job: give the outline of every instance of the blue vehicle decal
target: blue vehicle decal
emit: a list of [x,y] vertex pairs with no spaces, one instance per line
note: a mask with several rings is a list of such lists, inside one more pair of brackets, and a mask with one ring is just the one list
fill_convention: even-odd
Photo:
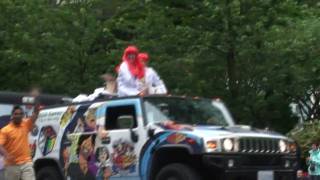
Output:
[[165,146],[166,145],[172,144],[181,145],[186,145],[186,147],[190,147],[192,151],[192,153],[197,154],[202,153],[203,147],[202,139],[196,136],[189,134],[185,132],[173,131],[165,131],[160,133],[159,133],[149,140],[147,142],[144,146],[141,151],[140,165],[140,176],[142,180],[146,180],[150,178],[150,172],[152,164],[152,157],[154,152],[158,149]]
[[70,143],[67,139],[67,134],[73,132],[76,127],[77,124],[77,120],[83,116],[83,115],[87,110],[89,108],[90,104],[85,104],[87,105],[83,105],[79,106],[79,107],[72,118],[72,119],[69,120],[69,123],[65,129],[63,135],[62,140],[60,146],[60,163],[63,168],[65,164],[65,159],[63,159],[63,150],[68,146],[70,146]]

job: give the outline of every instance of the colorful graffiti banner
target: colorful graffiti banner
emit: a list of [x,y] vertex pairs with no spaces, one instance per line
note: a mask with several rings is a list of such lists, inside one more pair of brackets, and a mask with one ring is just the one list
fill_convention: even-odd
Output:
[[48,154],[52,151],[55,144],[57,135],[52,126],[46,126],[41,129],[38,142],[39,146],[39,147],[41,151],[44,156]]

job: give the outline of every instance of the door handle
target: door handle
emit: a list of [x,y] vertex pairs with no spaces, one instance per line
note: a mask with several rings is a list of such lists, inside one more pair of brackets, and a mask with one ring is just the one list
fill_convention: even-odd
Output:
[[138,138],[139,138],[137,134],[134,132],[136,131],[132,131],[134,130],[130,128],[130,136],[132,141],[136,143],[137,141],[138,143]]
[[108,135],[107,137],[101,138],[101,143],[104,144],[110,144],[111,140],[111,139]]

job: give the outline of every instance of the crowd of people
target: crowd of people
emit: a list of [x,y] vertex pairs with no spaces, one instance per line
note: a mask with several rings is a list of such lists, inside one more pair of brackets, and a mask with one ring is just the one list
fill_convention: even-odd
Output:
[[122,58],[122,61],[115,69],[117,76],[116,78],[109,73],[102,75],[101,77],[105,82],[105,86],[95,89],[93,93],[89,95],[83,94],[78,95],[77,97],[73,99],[73,102],[90,101],[97,99],[99,96],[103,95],[120,96],[118,97],[129,96],[155,94],[166,94],[167,90],[165,84],[157,73],[153,68],[148,66],[149,59],[149,54],[144,52],[139,52],[139,49],[135,46],[128,46],[124,51]]
[[318,143],[313,143],[311,146],[311,148],[308,153],[309,153],[309,155],[306,159],[307,170],[305,171],[301,169],[297,170],[297,180],[320,180],[320,151]]

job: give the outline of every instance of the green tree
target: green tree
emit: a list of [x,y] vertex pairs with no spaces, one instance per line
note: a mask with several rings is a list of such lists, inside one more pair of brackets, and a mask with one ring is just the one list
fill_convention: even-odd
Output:
[[[2,0],[0,4],[0,73],[0,81],[2,89],[20,91],[33,84],[38,84],[47,92],[75,95],[81,92],[89,93],[100,84],[97,76],[106,71],[113,72],[116,65],[120,64],[123,51],[128,44],[136,44],[141,51],[146,51],[151,55],[150,66],[154,67],[165,81],[170,93],[195,96],[220,97],[229,105],[237,123],[250,124],[261,128],[268,127],[285,132],[293,126],[297,121],[290,111],[289,103],[294,102],[309,110],[308,119],[319,118],[318,104],[319,100],[318,90],[319,65],[318,60],[319,24],[317,20],[320,15],[315,1],[261,0],[183,0],[134,0],[130,1],[120,0],[106,1],[102,0],[74,1],[64,0],[57,4],[43,0],[18,1]],[[310,97],[316,98],[310,102]]]
[[[144,50],[148,50],[152,56],[151,61],[166,81],[172,93],[207,96],[212,97],[222,97],[230,105],[238,123],[248,123],[261,127],[269,126],[285,131],[297,121],[290,113],[289,104],[292,101],[278,84],[273,86],[272,82],[275,74],[269,70],[280,58],[268,54],[272,49],[268,47],[271,33],[276,28],[282,32],[286,32],[286,28],[291,27],[291,24],[295,24],[295,19],[302,16],[302,10],[296,3],[287,1],[242,1],[236,0],[214,1],[158,1],[154,0],[143,4],[139,1],[133,1],[114,18],[113,29],[127,35],[125,41],[137,43]],[[280,69],[286,69],[286,66],[281,66]],[[278,51],[283,51],[281,47]],[[134,11],[139,8],[138,12]]]

